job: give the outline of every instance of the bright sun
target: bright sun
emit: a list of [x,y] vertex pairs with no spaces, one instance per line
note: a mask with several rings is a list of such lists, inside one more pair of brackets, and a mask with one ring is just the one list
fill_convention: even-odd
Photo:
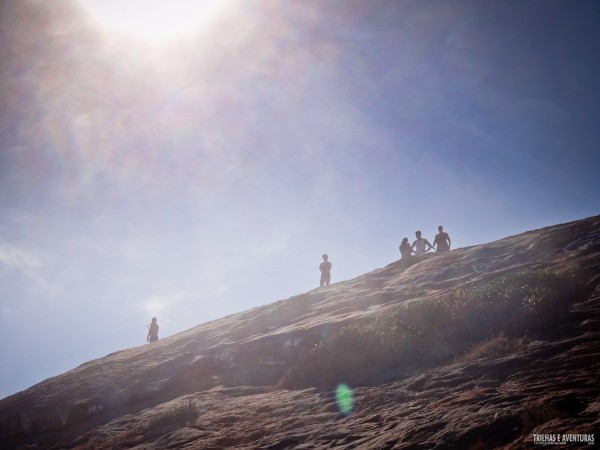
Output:
[[214,15],[218,3],[222,4],[222,0],[79,0],[84,8],[102,25],[114,28],[152,40],[163,40],[193,31]]

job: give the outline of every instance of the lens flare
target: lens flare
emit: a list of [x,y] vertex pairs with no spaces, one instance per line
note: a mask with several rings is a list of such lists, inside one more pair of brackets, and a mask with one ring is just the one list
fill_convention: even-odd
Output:
[[342,383],[337,386],[335,395],[338,408],[340,412],[347,416],[352,412],[354,404],[354,398],[352,389],[346,384]]

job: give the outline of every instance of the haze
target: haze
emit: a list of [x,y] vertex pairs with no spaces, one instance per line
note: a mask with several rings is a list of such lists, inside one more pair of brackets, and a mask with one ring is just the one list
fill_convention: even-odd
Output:
[[156,315],[162,338],[214,319],[317,288],[322,253],[329,253],[334,284],[397,261],[399,241],[419,230],[431,241],[439,224],[450,234],[454,248],[488,242],[523,231],[599,214],[600,83],[597,44],[600,40],[600,3],[592,1],[370,1],[328,0],[320,2],[232,1],[217,8],[208,1],[206,16],[185,33],[151,36],[105,25],[75,0],[4,0],[0,6],[0,355],[0,398],[91,360],[121,349],[145,344],[146,326]]

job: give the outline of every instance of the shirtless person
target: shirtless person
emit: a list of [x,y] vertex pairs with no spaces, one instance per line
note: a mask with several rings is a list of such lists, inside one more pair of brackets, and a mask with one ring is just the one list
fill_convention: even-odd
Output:
[[438,228],[439,233],[435,236],[433,246],[436,247],[436,252],[445,252],[450,251],[451,240],[448,233],[444,232],[441,224]]
[[417,255],[425,253],[431,249],[433,249],[433,247],[429,242],[428,240],[421,237],[421,231],[416,231],[415,235],[417,239],[412,244],[411,248],[415,250],[415,254]]
[[332,263],[328,261],[328,254],[322,255],[323,261],[319,266],[321,273],[320,283],[320,287],[329,286],[331,278],[330,272],[332,267]]

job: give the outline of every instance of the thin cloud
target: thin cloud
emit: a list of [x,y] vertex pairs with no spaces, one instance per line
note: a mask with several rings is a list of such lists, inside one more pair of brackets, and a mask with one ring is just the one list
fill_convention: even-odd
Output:
[[41,268],[42,264],[40,258],[34,253],[22,248],[6,243],[0,242],[0,266],[3,266],[9,270],[16,270],[28,274]]

